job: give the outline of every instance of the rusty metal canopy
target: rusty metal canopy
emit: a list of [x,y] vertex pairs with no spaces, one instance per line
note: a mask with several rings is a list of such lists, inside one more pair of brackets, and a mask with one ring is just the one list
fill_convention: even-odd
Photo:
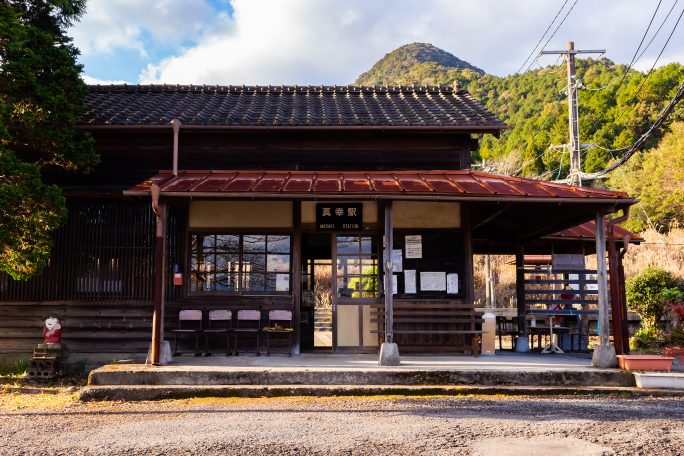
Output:
[[559,202],[563,201],[626,205],[637,202],[625,193],[584,187],[578,187],[536,180],[464,170],[428,171],[288,171],[266,170],[248,171],[238,170],[192,171],[183,170],[174,176],[171,171],[163,171],[124,192],[127,195],[147,195],[153,182],[159,185],[161,196],[178,197],[202,197],[206,198],[227,197],[317,199],[331,198],[356,199],[371,198],[396,199],[467,200],[492,201]]
[[[596,234],[596,224],[594,220],[572,227],[550,235],[545,238],[550,239],[555,239],[587,241],[591,241],[595,240]],[[629,238],[630,243],[638,244],[644,241],[642,237],[618,225],[614,225],[612,239],[616,241],[621,241],[625,238]]]

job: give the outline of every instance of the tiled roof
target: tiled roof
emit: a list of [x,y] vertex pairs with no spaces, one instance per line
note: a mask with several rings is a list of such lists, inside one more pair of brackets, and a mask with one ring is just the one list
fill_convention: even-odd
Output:
[[361,127],[406,128],[421,127],[464,130],[495,133],[506,127],[503,123],[466,92],[447,86],[401,86],[393,87],[325,86],[265,86],[121,85],[101,86],[88,86],[83,115],[83,123],[92,126],[167,126],[172,119],[178,118],[184,126],[219,127]]
[[218,171],[181,171],[174,177],[170,171],[163,171],[126,192],[128,194],[146,194],[153,182],[158,184],[162,194],[182,196],[219,196],[227,194],[238,194],[242,196],[265,196],[284,195],[317,197],[325,195],[361,197],[365,195],[372,197],[384,196],[400,198],[404,196],[418,197],[487,198],[514,200],[541,200],[545,201],[568,200],[580,202],[610,202],[630,204],[635,201],[625,193],[548,182],[465,170],[457,171],[346,171],[342,172],[324,171],[263,171],[222,170]]

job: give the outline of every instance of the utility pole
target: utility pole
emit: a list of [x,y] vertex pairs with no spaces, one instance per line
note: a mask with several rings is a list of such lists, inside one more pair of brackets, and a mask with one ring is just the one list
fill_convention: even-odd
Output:
[[577,92],[578,86],[576,77],[575,62],[575,54],[604,54],[606,50],[575,50],[573,41],[568,42],[566,50],[541,51],[540,55],[551,54],[558,54],[567,56],[567,85],[568,101],[569,131],[570,143],[560,146],[570,150],[570,174],[568,180],[571,185],[582,186],[581,172],[581,148],[586,145],[580,143],[579,135],[578,112],[578,97]]

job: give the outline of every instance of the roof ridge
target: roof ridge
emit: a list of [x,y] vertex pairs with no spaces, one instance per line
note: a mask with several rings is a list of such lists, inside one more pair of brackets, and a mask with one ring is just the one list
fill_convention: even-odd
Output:
[[265,93],[345,93],[353,92],[376,93],[449,93],[460,95],[470,95],[467,91],[461,88],[456,88],[452,85],[447,84],[433,85],[375,85],[371,86],[350,84],[346,85],[328,85],[324,84],[314,85],[243,85],[234,85],[180,84],[124,84],[97,85],[89,84],[86,89],[93,93],[128,92],[136,92],[147,93],[151,92],[166,93],[200,93],[204,92],[215,93],[252,93],[256,92]]

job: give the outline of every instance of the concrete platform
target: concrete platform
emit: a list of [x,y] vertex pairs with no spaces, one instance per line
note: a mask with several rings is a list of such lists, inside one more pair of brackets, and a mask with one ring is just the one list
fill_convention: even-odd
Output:
[[256,357],[251,356],[198,358],[192,357],[174,358],[174,365],[156,367],[139,364],[111,364],[92,371],[89,380],[91,386],[127,385],[131,386],[150,385],[166,386],[227,385],[277,386],[290,385],[354,385],[358,386],[379,385],[423,386],[428,385],[472,385],[547,386],[551,387],[566,386],[635,386],[633,374],[617,369],[597,369],[590,366],[590,359],[560,355],[508,354],[480,358],[449,356],[402,356],[400,366],[380,367],[377,363],[377,355],[350,355],[322,354],[315,355]]

